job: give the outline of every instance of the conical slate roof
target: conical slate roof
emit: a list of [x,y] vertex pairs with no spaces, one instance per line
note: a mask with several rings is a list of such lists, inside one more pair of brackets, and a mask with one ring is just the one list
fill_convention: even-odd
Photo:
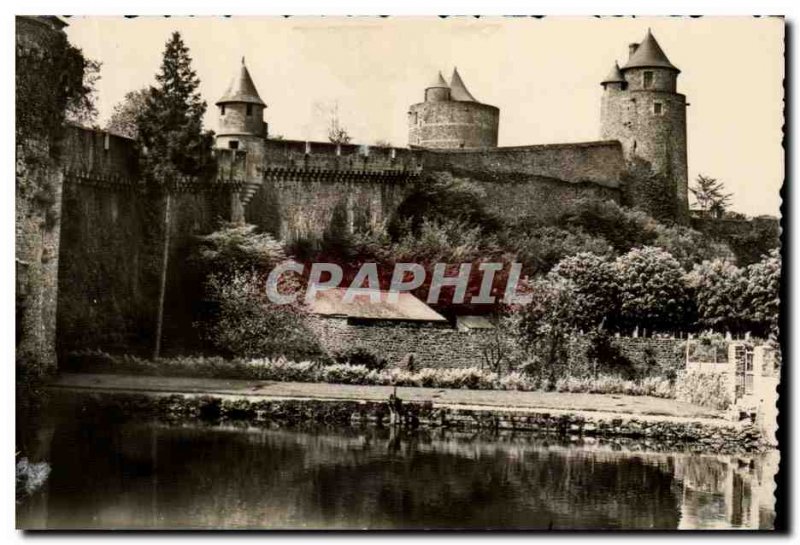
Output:
[[450,82],[451,96],[451,100],[458,101],[478,102],[470,93],[467,89],[456,68],[455,68]]
[[434,88],[447,88],[449,87],[447,83],[443,77],[441,71],[439,71],[437,76],[425,89]]
[[240,102],[256,104],[266,106],[260,97],[252,79],[242,57],[242,64],[238,75],[234,77],[223,97],[216,102],[217,105],[234,102]]
[[632,68],[668,68],[679,72],[679,69],[674,66],[669,60],[654,37],[649,29],[644,39],[622,69],[624,70]]
[[601,82],[601,84],[614,83],[625,83],[625,80],[623,76],[619,66],[617,62],[615,61],[614,65],[609,73]]

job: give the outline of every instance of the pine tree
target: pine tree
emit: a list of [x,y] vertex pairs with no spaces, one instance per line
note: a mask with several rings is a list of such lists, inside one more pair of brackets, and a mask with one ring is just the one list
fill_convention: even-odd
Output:
[[145,106],[137,119],[139,152],[141,173],[149,189],[154,193],[162,195],[164,200],[163,232],[159,295],[156,322],[153,358],[158,358],[160,354],[170,238],[171,189],[184,177],[207,177],[213,172],[214,164],[211,152],[214,133],[203,130],[202,119],[207,105],[198,92],[199,80],[191,65],[189,51],[178,32],[174,32],[166,45],[160,71],[156,76],[157,86],[150,87]]
[[207,105],[198,92],[199,80],[191,65],[189,51],[178,32],[174,32],[166,45],[160,71],[156,76],[158,85],[150,88],[146,104],[137,121],[139,133],[142,173],[148,183],[166,189],[179,178],[187,176],[205,176],[212,171],[214,164],[211,155],[213,133],[202,129],[202,121]]
[[690,188],[699,208],[703,211],[711,213],[714,217],[722,217],[730,205],[730,200],[733,194],[724,192],[724,183],[713,178],[699,174],[694,186]]

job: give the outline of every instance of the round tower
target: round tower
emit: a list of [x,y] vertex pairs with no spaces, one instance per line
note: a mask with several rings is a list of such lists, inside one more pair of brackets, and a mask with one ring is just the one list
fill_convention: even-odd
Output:
[[233,79],[226,92],[216,103],[219,115],[219,129],[216,139],[216,147],[247,151],[248,155],[252,151],[263,154],[263,145],[267,135],[267,126],[263,119],[263,113],[266,105],[260,97],[246,66],[243,57],[239,72]]
[[499,119],[499,108],[478,102],[467,89],[456,68],[448,86],[441,74],[424,90],[425,101],[411,106],[409,110],[409,145],[430,148],[449,149],[488,148],[497,146]]
[[245,185],[242,191],[237,195],[232,203],[231,217],[236,221],[244,221],[244,207],[263,182],[263,172],[266,155],[267,124],[263,121],[263,115],[266,105],[260,97],[243,59],[238,74],[234,77],[224,95],[216,103],[219,115],[219,128],[215,144],[218,149],[233,150],[231,155],[222,154],[218,160],[220,167],[227,171],[227,175],[237,178],[243,178]]
[[629,45],[629,60],[621,68],[615,64],[608,76],[601,82],[604,90],[601,107],[601,139],[620,141],[632,175],[625,190],[628,203],[661,218],[673,218],[684,221],[688,218],[688,177],[686,123],[686,97],[677,92],[677,77],[680,72],[668,59],[649,29],[642,43]]

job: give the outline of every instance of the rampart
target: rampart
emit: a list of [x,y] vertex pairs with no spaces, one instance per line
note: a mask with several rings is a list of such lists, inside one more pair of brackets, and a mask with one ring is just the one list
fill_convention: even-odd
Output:
[[[99,131],[70,127],[65,135],[63,158],[64,185],[62,201],[58,312],[57,317],[58,347],[61,351],[89,347],[143,352],[152,346],[162,259],[165,197],[161,194],[148,191],[138,173],[136,152],[132,140]],[[228,176],[207,180],[176,180],[171,186],[170,238],[165,309],[165,348],[178,344],[185,345],[191,335],[192,305],[196,304],[199,280],[194,267],[185,265],[193,236],[210,232],[219,221],[231,218],[233,197],[243,182],[236,180],[237,162],[244,158],[220,154],[220,168],[227,167]]]

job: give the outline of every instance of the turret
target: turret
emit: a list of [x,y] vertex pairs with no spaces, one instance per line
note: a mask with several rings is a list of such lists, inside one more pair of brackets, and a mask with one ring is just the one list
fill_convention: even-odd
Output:
[[[243,191],[234,199],[232,213],[233,221],[243,221],[244,215],[243,208],[263,181],[263,172],[266,152],[267,125],[263,119],[263,113],[266,107],[258,92],[247,68],[243,57],[238,73],[234,77],[225,93],[216,103],[219,115],[219,130],[216,137],[216,147],[221,150],[232,150],[227,152],[230,156],[219,158],[220,164],[244,165],[241,174],[246,182]],[[220,154],[227,153],[220,150]]]
[[242,136],[245,140],[252,136],[261,139],[266,138],[267,126],[263,120],[263,113],[266,105],[260,97],[243,59],[238,73],[233,79],[224,95],[216,103],[219,115],[219,128],[217,142],[217,147],[226,147],[238,150],[242,143]]
[[631,175],[625,188],[625,197],[628,204],[644,210],[658,218],[688,220],[688,173],[687,168],[686,101],[685,96],[677,92],[677,76],[681,71],[671,63],[649,29],[642,43],[629,45],[629,58],[621,68],[616,63],[609,74],[600,82],[604,90],[601,107],[601,139],[621,141]]
[[441,102],[450,100],[451,95],[449,86],[444,79],[440,71],[438,73],[437,77],[425,90],[425,102]]
[[488,148],[497,146],[499,118],[499,108],[478,102],[468,90],[457,70],[454,69],[449,86],[440,73],[425,90],[423,102],[412,105],[409,111],[409,145],[422,147],[452,149]]

